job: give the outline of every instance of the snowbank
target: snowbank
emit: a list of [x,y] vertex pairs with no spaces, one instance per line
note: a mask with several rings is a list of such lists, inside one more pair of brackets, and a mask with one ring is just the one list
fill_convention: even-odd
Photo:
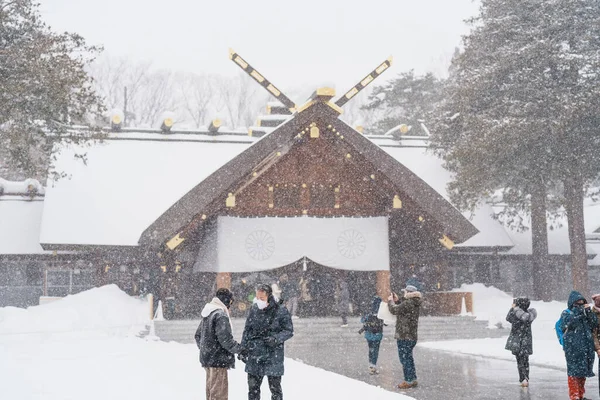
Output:
[[[0,375],[2,398],[36,400],[132,400],[160,400],[170,398],[189,400],[203,398],[205,391],[205,373],[198,361],[197,346],[146,340],[128,334],[131,327],[144,326],[148,313],[146,303],[130,297],[112,285],[80,293],[52,303],[27,309],[0,308]],[[352,399],[366,398],[382,400],[409,400],[413,398],[309,366],[286,358],[286,373],[281,383],[287,400],[339,398]],[[247,398],[247,378],[242,364],[238,362],[235,370],[230,371],[229,391],[231,400]],[[263,384],[262,400],[271,398],[266,380]]]
[[[532,325],[534,353],[530,360],[531,364],[566,369],[563,351],[556,337],[554,326],[561,313],[566,307],[566,303],[555,301],[549,302],[533,301],[530,306],[537,309],[538,317]],[[512,304],[513,296],[493,287],[486,287],[482,284],[464,284],[457,290],[473,292],[474,300],[474,314],[478,320],[489,320],[489,326],[497,328],[501,325],[505,329],[508,337],[511,325],[506,320],[506,316]],[[506,338],[488,338],[486,339],[476,339],[421,343],[420,346],[438,350],[510,360],[514,360],[514,356],[508,351],[504,349]]]
[[6,340],[29,340],[28,336],[42,336],[46,338],[64,338],[116,335],[139,332],[148,322],[149,311],[147,302],[129,296],[123,292],[115,285],[108,285],[103,287],[95,288],[49,303],[24,309],[12,307],[0,308],[0,343]]

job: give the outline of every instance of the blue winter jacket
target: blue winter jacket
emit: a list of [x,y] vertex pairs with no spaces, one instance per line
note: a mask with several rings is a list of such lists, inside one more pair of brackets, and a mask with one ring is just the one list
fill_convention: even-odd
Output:
[[284,373],[284,342],[293,336],[293,326],[290,314],[286,308],[274,300],[271,295],[268,306],[261,311],[256,304],[252,306],[247,319],[242,337],[241,345],[248,350],[248,358],[246,362],[245,370],[248,374],[260,376],[282,376]]
[[568,308],[571,312],[565,310],[561,315],[560,322],[560,326],[564,334],[564,345],[563,347],[567,364],[567,372],[568,376],[577,377],[590,377],[594,376],[593,367],[595,357],[593,336],[592,332],[598,325],[598,319],[591,309],[580,306],[574,306],[576,301],[585,299],[578,291],[572,291],[568,300]]

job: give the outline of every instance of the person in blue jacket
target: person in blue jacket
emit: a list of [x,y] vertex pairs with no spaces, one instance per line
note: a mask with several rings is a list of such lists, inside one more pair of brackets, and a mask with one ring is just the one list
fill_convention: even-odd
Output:
[[586,378],[595,376],[593,369],[595,354],[595,348],[593,336],[593,331],[598,328],[598,320],[596,316],[592,311],[582,294],[576,291],[572,291],[568,299],[568,309],[562,312],[559,323],[561,329],[564,334],[563,339],[564,342],[563,347],[567,365],[567,369],[569,392],[570,399],[584,399],[585,387]]
[[383,337],[383,331],[384,321],[378,318],[378,311],[382,300],[379,296],[374,296],[370,311],[361,317],[361,323],[363,323],[363,327],[359,331],[359,333],[363,333],[368,345],[369,371],[370,375],[378,374],[377,366],[380,344]]
[[243,355],[239,358],[246,363],[245,371],[248,375],[248,400],[261,400],[261,394],[260,387],[265,376],[267,377],[272,400],[282,400],[283,396],[281,384],[281,379],[284,374],[284,342],[293,336],[293,326],[290,314],[280,301],[276,301],[273,295],[271,284],[259,284],[256,289],[256,296],[246,321],[242,337],[241,346],[247,350],[247,355]]

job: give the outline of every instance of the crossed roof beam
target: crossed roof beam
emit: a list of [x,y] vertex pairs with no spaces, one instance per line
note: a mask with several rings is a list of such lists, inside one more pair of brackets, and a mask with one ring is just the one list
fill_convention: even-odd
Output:
[[[263,75],[238,54],[230,48],[229,53],[229,58],[273,96],[293,113],[299,110],[295,103]],[[390,56],[343,95],[337,99],[334,103],[340,109],[344,105],[370,84],[378,77],[386,71],[392,64],[392,57]],[[328,94],[331,99],[335,93],[332,89]],[[317,90],[316,94],[319,94]]]

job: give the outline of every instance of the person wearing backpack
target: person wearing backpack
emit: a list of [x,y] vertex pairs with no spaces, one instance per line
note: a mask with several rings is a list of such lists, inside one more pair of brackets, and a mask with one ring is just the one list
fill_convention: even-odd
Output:
[[374,296],[371,307],[370,312],[361,317],[362,328],[357,332],[361,335],[364,331],[364,336],[367,341],[368,347],[369,368],[369,372],[371,375],[378,374],[377,364],[380,345],[383,335],[383,331],[384,321],[378,318],[378,311],[382,300],[379,296]]
[[576,291],[572,291],[568,300],[568,308],[562,312],[557,328],[557,333],[562,332],[563,345],[567,366],[569,396],[571,400],[584,400],[586,378],[595,376],[593,368],[595,356],[595,347],[593,334],[598,328],[598,319],[590,308],[582,294]]
[[537,318],[537,311],[533,308],[529,308],[530,304],[530,299],[522,297],[515,299],[513,304],[507,315],[506,319],[511,325],[511,331],[506,344],[505,349],[510,351],[516,357],[520,382],[522,387],[529,387],[529,356],[533,353],[532,332],[531,328],[532,322]]

